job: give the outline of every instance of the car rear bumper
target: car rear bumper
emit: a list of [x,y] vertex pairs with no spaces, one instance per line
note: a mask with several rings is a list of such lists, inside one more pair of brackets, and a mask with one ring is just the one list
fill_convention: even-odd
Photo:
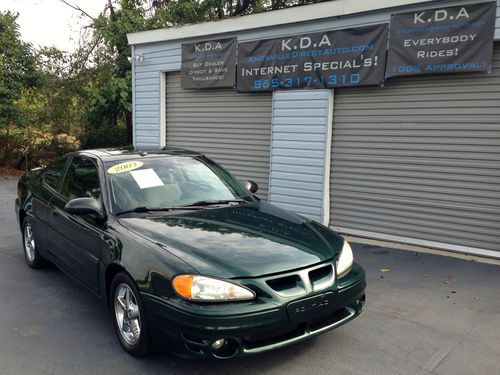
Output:
[[[333,287],[315,294],[315,296],[328,296],[328,315],[312,316],[311,320],[305,319],[298,323],[293,323],[288,307],[289,303],[248,313],[226,315],[202,314],[198,308],[195,313],[186,310],[185,306],[180,307],[170,301],[161,299],[146,293],[142,294],[151,333],[156,348],[165,349],[175,354],[183,356],[226,359],[238,356],[246,356],[264,352],[296,343],[336,328],[348,322],[358,316],[364,308],[366,283],[364,272],[358,265],[354,265],[352,271],[336,283]],[[212,342],[226,338],[227,350],[219,351],[212,348]]]

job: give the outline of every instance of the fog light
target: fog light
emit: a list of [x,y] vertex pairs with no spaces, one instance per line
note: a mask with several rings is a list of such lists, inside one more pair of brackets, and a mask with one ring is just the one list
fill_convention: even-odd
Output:
[[227,359],[235,357],[238,353],[240,348],[239,342],[232,338],[221,338],[213,341],[210,347],[211,354],[215,357],[221,359]]
[[218,350],[222,348],[226,342],[226,339],[222,338],[224,339],[219,339],[215,341],[211,344],[211,346],[214,350]]

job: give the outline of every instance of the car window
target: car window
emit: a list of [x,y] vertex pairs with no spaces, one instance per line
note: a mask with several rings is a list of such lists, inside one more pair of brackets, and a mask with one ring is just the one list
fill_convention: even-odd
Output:
[[51,165],[47,167],[44,173],[44,182],[49,186],[56,190],[58,190],[61,179],[67,162],[67,157],[59,160],[55,162]]
[[87,197],[92,198],[99,199],[101,195],[98,173],[96,165],[89,159],[84,157],[74,157],[69,166],[62,185],[61,194],[70,199]]
[[208,160],[189,157],[168,156],[151,159],[132,160],[128,162],[115,162],[106,164],[107,176],[110,182],[113,201],[114,205],[118,211],[133,209],[137,207],[173,207],[181,205],[188,205],[199,201],[226,200],[240,199],[253,200],[249,193],[229,174],[215,163]]

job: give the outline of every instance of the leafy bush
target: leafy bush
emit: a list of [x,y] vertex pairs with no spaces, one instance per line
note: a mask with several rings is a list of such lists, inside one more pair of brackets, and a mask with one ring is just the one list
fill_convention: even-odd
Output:
[[106,126],[93,127],[89,129],[80,137],[82,145],[84,149],[99,148],[106,147],[123,146],[128,144],[127,139],[127,130],[125,126],[106,125]]
[[47,129],[14,128],[8,129],[0,129],[0,166],[26,170],[38,166],[47,164],[61,155],[80,149],[80,143],[76,137],[63,133],[54,135]]

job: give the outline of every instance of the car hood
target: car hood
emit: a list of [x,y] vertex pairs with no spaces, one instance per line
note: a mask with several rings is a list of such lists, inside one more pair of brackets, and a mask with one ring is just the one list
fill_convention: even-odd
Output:
[[146,217],[124,218],[119,220],[121,225],[139,235],[156,243],[181,259],[202,274],[226,278],[253,277],[282,272],[305,267],[334,258],[342,248],[343,242],[342,238],[319,224],[260,200],[259,202],[219,208],[210,208],[194,211],[171,212],[162,216],[151,215]]

